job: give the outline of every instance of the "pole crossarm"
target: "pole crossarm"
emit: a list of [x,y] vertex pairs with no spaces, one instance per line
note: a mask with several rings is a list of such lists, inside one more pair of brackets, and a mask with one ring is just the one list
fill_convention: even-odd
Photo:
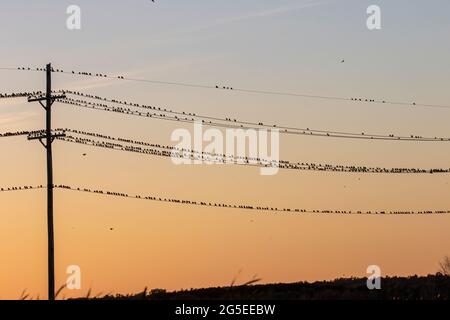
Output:
[[[47,137],[46,133],[44,132],[39,132],[37,133],[33,133],[29,135],[28,135],[27,139],[31,141],[32,140],[39,140],[42,145],[46,148],[47,148],[47,146],[44,142],[44,141]],[[56,133],[51,135],[51,140],[52,144],[53,142],[56,138],[65,137],[66,137],[65,131],[60,133]]]
[[[40,97],[28,97],[28,102],[45,101],[47,100],[47,98],[46,96],[42,96]],[[53,100],[62,99],[66,98],[66,96],[64,93],[63,95],[53,96],[52,96],[49,98]]]
[[34,97],[28,97],[28,102],[39,102],[41,106],[45,109],[47,109],[47,106],[42,103],[42,101],[46,101],[46,102],[50,101],[50,105],[52,105],[55,100],[63,99],[66,98],[66,95],[64,94],[60,95],[47,97],[48,96],[41,96],[37,97],[33,96]]
[[[44,133],[40,133],[37,135],[38,134],[33,134],[29,135],[27,139],[30,140],[34,140],[43,139],[47,137],[48,136]],[[61,132],[63,133],[56,133],[51,135],[52,138],[54,139],[60,137],[64,137],[66,136],[65,132]]]

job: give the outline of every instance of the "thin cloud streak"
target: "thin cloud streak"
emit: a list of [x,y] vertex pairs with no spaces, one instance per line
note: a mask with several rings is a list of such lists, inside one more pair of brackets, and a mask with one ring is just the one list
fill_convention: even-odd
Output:
[[35,112],[29,111],[31,112],[18,112],[11,116],[2,116],[0,119],[0,128],[2,131],[6,129],[4,126],[8,128],[8,129],[12,128],[16,128],[25,123],[29,123],[31,119],[37,118],[40,115],[36,112]]
[[318,2],[312,2],[294,5],[295,6],[289,6],[281,7],[250,13],[240,16],[233,17],[220,19],[216,21],[213,25],[207,27],[222,25],[236,22],[254,19],[259,18],[263,18],[278,15],[310,8],[324,5],[329,3],[332,1],[320,1]]
[[[200,25],[195,27],[184,29],[172,35],[172,41],[176,41],[179,39],[184,39],[186,36],[186,34],[191,34],[196,32],[201,31],[207,30],[211,28],[227,25],[234,23],[239,22],[255,19],[265,18],[273,16],[285,14],[291,12],[298,11],[306,9],[325,5],[330,3],[335,0],[325,0],[323,1],[305,2],[305,3],[288,6],[280,7],[269,9],[246,13],[238,16],[220,18],[205,25]],[[170,37],[166,34],[166,40]]]
[[7,110],[7,107],[10,107],[20,105],[24,105],[24,106],[28,103],[27,101],[27,97],[15,97],[17,98],[12,98],[8,99],[0,100],[0,106],[4,107],[4,109],[0,109],[0,112],[3,111]]

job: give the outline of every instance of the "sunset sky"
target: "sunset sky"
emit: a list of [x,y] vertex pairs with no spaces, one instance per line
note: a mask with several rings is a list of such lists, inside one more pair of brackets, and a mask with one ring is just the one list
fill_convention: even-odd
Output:
[[[429,104],[450,105],[450,18],[449,0],[278,0],[241,0],[237,1],[201,0],[132,0],[70,0],[2,0],[0,9],[0,67],[43,67],[50,62],[56,68],[163,81],[343,97],[362,97]],[[82,296],[91,288],[94,293],[134,293],[148,287],[172,290],[229,285],[238,273],[237,283],[244,283],[256,275],[265,283],[324,280],[345,276],[365,276],[368,265],[379,265],[383,275],[406,275],[436,273],[439,260],[450,253],[450,215],[414,216],[324,215],[262,212],[182,206],[55,190],[55,248],[57,288],[66,282],[66,266],[80,265],[82,273],[82,290],[62,291],[65,297]],[[175,166],[170,159],[108,150],[56,141],[54,145],[54,183],[173,198],[311,209],[362,210],[450,210],[450,174],[398,175],[282,171],[273,176],[261,176],[257,168],[238,166]],[[389,134],[449,137],[450,108],[417,107],[256,94],[53,74],[54,89],[69,89],[106,97],[201,114],[324,130]],[[25,288],[33,297],[46,298],[47,272],[46,191],[0,193],[0,299],[17,299]],[[279,156],[290,161],[387,167],[450,168],[450,142],[371,141],[282,135]],[[169,136],[177,128],[193,129],[190,125],[84,109],[57,103],[53,104],[54,128],[65,127],[155,143],[174,145]],[[0,138],[0,187],[46,184],[45,150],[39,143],[22,137]],[[44,110],[36,103],[27,103],[25,98],[0,100],[0,132],[44,129]],[[45,90],[45,73],[0,70],[0,93]],[[374,3],[381,7],[382,29],[371,31],[366,28],[366,8]],[[81,6],[82,30],[66,29],[66,8],[73,3]]]

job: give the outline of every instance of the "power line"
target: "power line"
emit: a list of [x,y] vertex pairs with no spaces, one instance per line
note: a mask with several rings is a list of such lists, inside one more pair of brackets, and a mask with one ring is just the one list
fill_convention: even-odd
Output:
[[28,131],[17,131],[15,132],[10,132],[0,133],[0,138],[13,137],[25,135],[28,135],[32,132]]
[[36,185],[38,186],[22,186],[8,187],[4,187],[0,188],[0,192],[6,192],[19,191],[23,191],[41,189],[46,189],[46,186],[40,185]]
[[[44,131],[46,130],[35,130],[31,131],[24,131],[4,132],[0,132],[0,138],[14,137],[18,136],[27,135],[28,137],[33,139],[36,138],[46,132]],[[59,134],[64,133],[60,131],[62,130],[57,129],[55,130],[53,130],[51,131],[56,133],[54,134]]]
[[[217,202],[205,201],[182,200],[168,197],[161,197],[146,195],[131,195],[127,193],[108,191],[103,190],[69,186],[67,185],[54,185],[53,188],[58,189],[114,197],[160,202],[189,206],[196,206],[243,210],[249,211],[260,212],[308,214],[325,214],[348,215],[438,215],[449,214],[450,210],[434,210],[412,211],[408,210],[404,211],[384,211],[386,210],[379,211],[367,210],[363,211],[345,210],[333,210],[323,209],[317,210],[294,208],[280,208],[276,206],[249,205],[245,204],[230,204]],[[17,187],[1,188],[0,192],[21,191],[46,188],[42,186],[36,186],[34,187]]]
[[[409,168],[392,168],[340,165],[292,162],[285,160],[272,160],[240,156],[220,154],[214,154],[195,150],[183,149],[162,145],[122,138],[117,138],[110,136],[89,132],[70,129],[58,129],[59,131],[73,134],[86,136],[99,139],[108,140],[114,142],[108,142],[78,137],[66,134],[65,136],[56,138],[62,141],[80,144],[113,150],[144,154],[155,156],[185,159],[203,163],[222,164],[229,164],[259,167],[270,167],[282,169],[305,171],[320,171],[350,173],[416,174],[435,173],[446,173],[450,172],[450,168],[446,169],[438,168],[429,169]],[[122,143],[138,145],[139,146],[126,146]]]
[[184,117],[166,115],[167,111],[157,109],[156,112],[142,112],[127,108],[107,106],[106,104],[94,103],[82,100],[78,100],[68,98],[59,100],[59,102],[69,105],[84,108],[111,112],[148,118],[185,123],[194,123],[199,120],[204,125],[222,128],[239,129],[250,129],[254,130],[269,129],[275,129],[286,128],[278,131],[283,134],[287,134],[336,138],[368,140],[401,141],[430,142],[449,142],[450,138],[434,137],[435,138],[410,135],[409,137],[404,136],[371,134],[361,133],[361,134],[345,132],[326,131],[320,130],[294,128],[288,129],[285,127],[270,126],[260,123],[255,126],[247,126],[243,124],[249,122],[236,121],[228,121],[228,123],[223,123],[196,119],[196,114],[184,114]]
[[335,214],[412,214],[446,214],[450,213],[450,210],[446,210],[434,211],[430,210],[424,211],[367,211],[335,210],[314,210],[294,208],[282,208],[267,206],[259,206],[239,204],[230,204],[202,201],[182,200],[171,198],[165,198],[150,196],[136,195],[132,196],[126,193],[122,193],[100,190],[94,190],[86,188],[73,187],[64,185],[56,186],[55,187],[60,189],[83,192],[92,193],[102,195],[126,198],[132,198],[142,200],[165,202],[186,205],[211,207],[220,208],[239,209],[257,211],[265,211],[291,213],[312,213]]
[[[220,85],[208,85],[186,82],[163,81],[157,80],[132,78],[119,75],[120,76],[110,76],[106,74],[100,73],[80,71],[74,71],[68,72],[61,69],[53,69],[52,72],[60,73],[70,75],[104,78],[108,79],[121,80],[153,84],[196,88],[218,90],[225,90],[229,92],[236,92],[267,95],[280,96],[286,96],[316,99],[341,101],[345,101],[359,103],[365,103],[395,105],[410,107],[422,107],[435,108],[450,109],[450,105],[424,103],[420,103],[413,101],[397,101],[386,99],[381,99],[357,97],[346,97],[322,95],[317,95],[292,92],[286,92],[274,90],[251,89]],[[44,71],[40,68],[21,67],[15,68],[10,67],[8,68],[0,68],[4,70],[37,71]]]
[[[65,128],[53,129],[52,134],[62,141],[122,151],[145,154],[164,157],[172,157],[184,159],[201,161],[205,163],[228,164],[242,165],[260,167],[273,167],[281,169],[286,169],[304,171],[321,171],[351,173],[415,174],[434,173],[446,173],[450,172],[450,168],[433,168],[429,169],[417,168],[393,168],[346,165],[321,164],[308,162],[294,162],[287,160],[270,160],[258,158],[221,154],[216,154],[190,149],[186,149],[123,138],[107,135]],[[28,135],[29,139],[38,139],[45,131],[43,130],[37,130],[33,131],[21,131],[0,133],[0,138],[12,137]],[[113,141],[115,143],[102,142],[84,138],[79,138],[69,135],[63,135],[69,133],[107,140]],[[123,145],[122,143],[138,145],[140,147],[132,147]]]
[[20,68],[14,67],[0,67],[0,70],[5,70],[14,71],[21,70]]
[[20,98],[32,96],[38,95],[42,95],[43,94],[42,91],[38,91],[34,92],[25,92],[7,93],[0,93],[0,99],[7,99]]
[[22,67],[0,67],[0,70],[9,71],[20,71],[37,72],[44,72],[46,71],[45,68],[34,68],[26,67],[28,68]]
[[[175,111],[165,108],[156,107],[112,99],[103,98],[98,96],[90,95],[68,90],[59,90],[53,92],[60,92],[80,96],[87,98],[138,108],[155,111],[154,113],[147,112],[145,113],[136,111],[129,108],[112,107],[105,104],[94,103],[84,100],[67,98],[59,100],[59,102],[80,107],[126,114],[169,121],[192,123],[196,121],[201,121],[204,125],[224,128],[243,129],[252,129],[256,130],[265,129],[278,129],[280,133],[287,134],[337,138],[372,140],[432,142],[439,142],[450,141],[450,138],[438,137],[425,137],[416,135],[404,136],[390,134],[388,135],[359,133],[305,128],[281,126],[274,124],[269,125],[261,122],[256,122],[244,121],[235,119],[201,115],[191,112],[185,112]],[[42,91],[25,92],[6,94],[0,94],[0,99],[16,98],[42,95]],[[166,114],[172,114],[176,116],[170,116]]]
[[[281,126],[274,124],[269,125],[261,122],[251,122],[228,118],[223,118],[211,116],[201,115],[191,112],[182,112],[169,109],[134,103],[101,97],[68,90],[59,90],[53,92],[63,93],[80,96],[86,98],[109,102],[132,107],[156,111],[153,114],[134,111],[130,109],[111,107],[105,104],[93,103],[85,100],[66,98],[59,101],[61,102],[81,107],[86,107],[91,106],[95,109],[120,113],[124,113],[164,120],[192,123],[199,119],[206,125],[226,128],[245,129],[279,129],[280,133],[338,138],[349,138],[370,140],[423,141],[434,142],[443,141],[450,141],[450,138],[438,137],[424,137],[415,135],[405,136],[400,136],[391,134],[387,135],[359,133],[304,128]],[[5,94],[0,94],[0,98],[8,98],[23,97],[33,95],[37,96],[43,92],[32,92]],[[225,123],[218,123],[210,120],[220,121]],[[176,115],[171,117],[166,114],[171,114]]]
[[[188,112],[174,111],[170,109],[146,105],[114,99],[110,99],[103,97],[67,90],[60,90],[57,92],[79,96],[86,98],[123,105],[129,107],[133,107],[160,112],[174,114],[181,117],[192,116],[200,119],[213,120],[229,123],[255,126],[259,128],[275,129],[297,131],[305,134],[314,133],[328,134],[358,136],[365,135],[360,133],[352,133],[339,131],[323,130],[319,130],[307,128],[290,127],[273,124],[268,125],[261,122],[253,122],[245,121],[229,118],[223,118],[203,115],[199,115],[193,112]],[[371,134],[368,136],[383,138],[387,137],[392,138],[403,138],[392,135],[379,135]],[[85,100],[73,99],[67,99],[70,101],[82,103],[92,104]],[[104,104],[96,104],[100,106],[107,106]],[[402,137],[406,139],[411,137]]]

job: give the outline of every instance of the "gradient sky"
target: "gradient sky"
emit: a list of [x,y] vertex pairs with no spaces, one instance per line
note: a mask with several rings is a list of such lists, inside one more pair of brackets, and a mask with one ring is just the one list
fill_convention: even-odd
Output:
[[[277,1],[161,0],[154,4],[149,0],[117,1],[49,1],[2,0],[0,14],[0,67],[43,67],[50,61],[54,67],[122,75],[139,78],[335,96],[360,97],[450,105],[450,44],[448,40],[450,3],[446,0],[381,0]],[[365,276],[368,264],[380,265],[383,275],[405,275],[435,273],[440,259],[450,252],[450,216],[329,216],[259,213],[234,210],[190,207],[101,197],[55,190],[56,268],[58,287],[66,281],[66,266],[76,264],[82,268],[82,291],[64,291],[65,297],[84,295],[91,287],[94,293],[131,293],[147,287],[172,289],[229,285],[240,269],[238,284],[258,275],[264,283],[322,280],[345,276]],[[402,210],[449,209],[449,175],[380,175],[281,171],[277,176],[261,176],[256,168],[225,166],[174,166],[169,159],[130,154],[56,142],[54,146],[55,183],[197,200],[327,209]],[[409,107],[250,94],[88,78],[54,74],[54,89],[68,89],[184,111],[310,128],[400,135],[448,136],[449,109]],[[34,296],[46,297],[46,191],[0,194],[0,298],[18,298],[24,289]],[[289,136],[281,139],[281,157],[293,161],[395,167],[449,167],[450,147],[447,143],[380,142]],[[54,127],[67,127],[168,145],[174,123],[92,111],[54,104]],[[39,142],[28,142],[25,137],[0,139],[0,186],[45,184],[45,153]],[[22,100],[0,100],[0,131],[43,129],[44,113],[38,104],[29,104]],[[0,70],[0,92],[44,90],[44,74]],[[72,3],[82,8],[82,31],[67,31],[65,10]],[[370,31],[366,28],[366,8],[375,3],[382,9],[382,30]]]

